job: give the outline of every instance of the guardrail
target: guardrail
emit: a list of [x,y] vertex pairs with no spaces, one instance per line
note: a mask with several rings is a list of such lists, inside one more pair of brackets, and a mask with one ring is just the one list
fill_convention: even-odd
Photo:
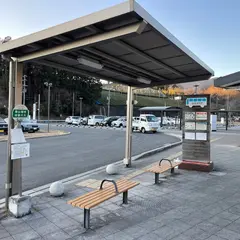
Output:
[[48,123],[49,121],[50,125],[52,123],[63,123],[66,121],[64,120],[48,120],[50,121],[46,120],[38,120],[37,123]]

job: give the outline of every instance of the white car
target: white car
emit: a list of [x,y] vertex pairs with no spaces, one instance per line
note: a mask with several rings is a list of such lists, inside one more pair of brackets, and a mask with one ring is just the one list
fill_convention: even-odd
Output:
[[74,116],[69,116],[65,119],[65,123],[68,124],[72,124],[72,117]]
[[126,117],[121,117],[115,121],[114,120],[111,124],[112,127],[126,127]]
[[136,118],[135,119],[132,124],[132,129],[135,130],[141,131],[142,133],[151,132],[156,133],[160,125],[159,121],[155,115],[149,114],[141,114],[139,118],[140,119]]
[[72,117],[72,124],[75,125],[80,125],[82,122],[82,118],[80,117],[74,117],[76,116]]
[[88,125],[91,126],[99,126],[101,122],[102,123],[103,122],[105,117],[102,115],[90,115],[88,119]]

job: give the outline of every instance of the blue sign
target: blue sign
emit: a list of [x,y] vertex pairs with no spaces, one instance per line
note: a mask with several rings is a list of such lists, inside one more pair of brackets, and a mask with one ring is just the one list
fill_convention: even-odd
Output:
[[199,106],[203,108],[203,107],[207,106],[207,98],[205,97],[200,98],[202,97],[194,97],[192,98],[187,98],[186,101],[186,106],[189,106],[191,108],[195,106]]

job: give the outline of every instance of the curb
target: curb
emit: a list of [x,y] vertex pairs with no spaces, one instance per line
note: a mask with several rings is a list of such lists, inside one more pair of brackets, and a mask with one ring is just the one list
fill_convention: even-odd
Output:
[[[25,137],[25,139],[33,139],[44,138],[57,137],[69,135],[72,133],[70,132],[65,132],[64,134],[49,136],[44,136],[30,137],[32,136],[28,137]],[[0,141],[1,142],[7,142],[7,139],[2,140],[1,138]]]
[[[150,156],[163,151],[182,144],[182,140],[179,141],[174,143],[168,144],[163,145],[162,147],[153,149],[134,156],[132,156],[132,161],[134,161],[138,160],[147,156]],[[88,171],[84,173],[79,174],[60,180],[58,180],[65,184],[69,184],[74,182],[79,181],[85,177],[90,174],[95,174],[102,171],[104,168],[105,170],[108,165],[108,164],[98,168]],[[29,190],[23,192],[23,195],[28,195],[32,197],[37,196],[44,193],[48,191],[50,186],[53,183],[50,183],[45,185]],[[3,205],[5,202],[5,198],[1,198],[3,199],[0,199],[0,207],[3,207]],[[113,164],[119,165],[123,163],[123,160],[121,160],[116,162]],[[180,137],[175,135],[176,138],[177,136],[180,140]],[[166,135],[170,135],[172,134],[168,134]]]
[[167,144],[163,145],[162,147],[151,150],[145,152],[132,157],[132,161],[135,161],[145,157],[150,156],[163,151],[168,149],[182,144],[182,140],[175,143],[169,144]]

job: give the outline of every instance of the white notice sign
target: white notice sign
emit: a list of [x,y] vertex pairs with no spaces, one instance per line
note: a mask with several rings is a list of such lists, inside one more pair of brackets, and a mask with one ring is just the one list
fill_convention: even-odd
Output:
[[11,159],[13,160],[21,158],[25,158],[30,157],[30,143],[22,143],[20,144],[12,144],[11,147]]
[[196,133],[196,140],[200,140],[205,141],[207,140],[207,133]]
[[193,132],[185,132],[185,139],[188,140],[195,140],[195,133]]

